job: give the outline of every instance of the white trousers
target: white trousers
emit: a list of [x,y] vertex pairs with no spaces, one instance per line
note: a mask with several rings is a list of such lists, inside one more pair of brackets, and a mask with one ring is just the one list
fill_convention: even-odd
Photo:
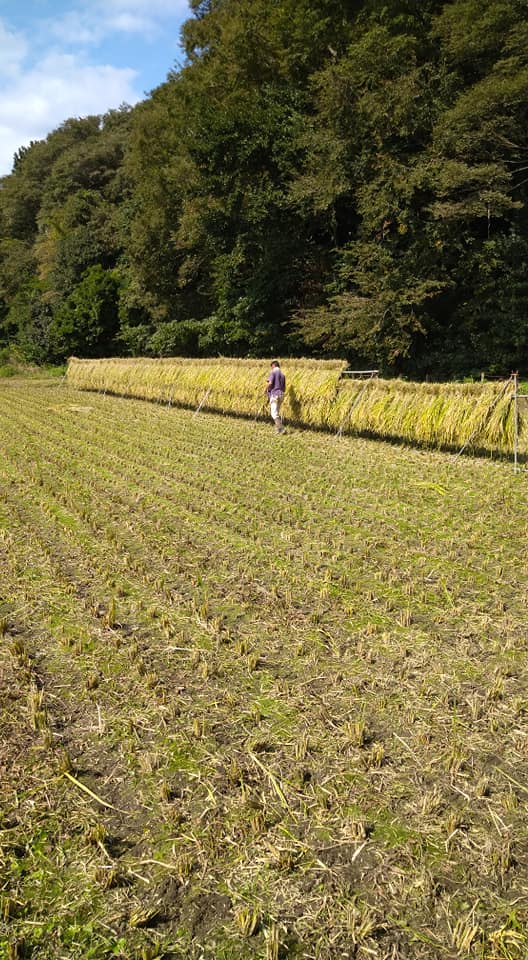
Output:
[[280,416],[280,410],[282,405],[283,397],[281,396],[270,398],[270,408],[271,416],[273,420]]

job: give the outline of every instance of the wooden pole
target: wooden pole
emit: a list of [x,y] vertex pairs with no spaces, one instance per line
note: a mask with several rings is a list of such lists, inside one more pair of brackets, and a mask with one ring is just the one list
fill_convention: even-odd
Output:
[[193,418],[197,416],[197,415],[201,410],[209,396],[211,392],[212,388],[210,388],[206,390],[206,391],[200,402],[193,415]]
[[518,473],[518,448],[519,432],[518,411],[519,413],[518,404],[518,371],[512,374],[514,389],[514,463],[514,473]]

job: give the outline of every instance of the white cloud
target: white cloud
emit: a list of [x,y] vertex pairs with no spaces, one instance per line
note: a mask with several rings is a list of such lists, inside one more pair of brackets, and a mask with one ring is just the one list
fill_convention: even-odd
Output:
[[137,12],[147,13],[154,17],[162,17],[166,19],[171,16],[180,18],[185,15],[189,14],[189,5],[187,0],[99,0],[98,6],[103,10]]
[[120,69],[107,65],[95,65],[86,63],[73,55],[55,54],[46,57],[0,91],[0,176],[10,173],[14,153],[22,146],[27,145],[33,140],[43,139],[66,119],[102,113],[126,103],[133,104],[140,98],[134,88],[135,72],[131,69]]
[[156,24],[152,18],[130,11],[116,11],[112,14],[107,10],[104,26],[107,33],[115,32],[118,33],[139,34],[152,39],[155,37],[157,30]]
[[50,34],[62,42],[78,44],[82,43],[95,45],[110,35],[120,33],[141,35],[152,40],[159,31],[165,28],[168,18],[181,22],[189,13],[188,0],[97,0],[86,4],[79,3],[59,18],[47,22]]
[[[136,44],[138,67],[140,60],[139,52],[143,41],[150,42],[151,57],[154,43],[173,31],[189,14],[188,0],[66,0],[67,4],[55,18],[28,21],[23,32],[11,28],[6,18],[0,17],[0,177],[10,172],[14,153],[22,146],[43,138],[68,118],[103,113],[124,103],[132,105],[143,98],[146,84],[140,82],[140,71],[127,67],[119,56],[124,37]],[[113,44],[119,66],[111,66]]]
[[60,18],[46,23],[46,32],[51,40],[78,47],[86,47],[98,44],[104,36],[105,31],[100,20],[81,10],[72,10],[62,14]]
[[18,71],[27,54],[28,46],[26,39],[22,34],[7,29],[0,19],[0,76],[4,74],[9,77]]

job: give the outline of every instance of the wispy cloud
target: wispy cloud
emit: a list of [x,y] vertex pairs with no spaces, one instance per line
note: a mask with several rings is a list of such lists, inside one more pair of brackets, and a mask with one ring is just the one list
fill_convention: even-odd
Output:
[[[0,177],[10,172],[14,153],[32,140],[42,139],[67,118],[103,113],[125,102],[132,105],[143,98],[146,83],[142,81],[139,63],[127,64],[122,55],[122,41],[150,44],[151,54],[156,42],[161,45],[168,32],[176,36],[179,25],[189,14],[188,0],[71,0],[54,18],[29,21],[26,28],[15,30],[0,13]],[[115,46],[115,63],[112,51],[112,42]],[[171,64],[169,58],[165,64],[167,71]]]
[[56,114],[75,107],[69,116],[82,115],[88,112],[96,112],[94,105],[101,102],[102,94],[114,101],[126,99],[126,95],[133,94],[132,84],[137,73],[130,68],[120,69],[106,65],[95,65],[84,63],[73,55],[51,54],[38,63],[12,86],[8,103],[0,104],[0,116],[18,116],[22,105],[28,109],[28,120],[38,120],[52,113]]
[[27,145],[33,140],[42,139],[67,118],[101,113],[125,103],[133,104],[140,98],[134,87],[136,73],[131,69],[120,69],[107,65],[95,65],[87,63],[72,55],[52,54],[35,64],[21,75],[12,78],[8,86],[4,85],[0,101],[0,137],[1,141],[0,164],[0,176],[10,172],[14,154],[22,145]]
[[4,75],[8,77],[16,75],[27,54],[28,48],[28,44],[26,39],[23,34],[8,29],[0,19],[0,78]]
[[57,19],[47,21],[50,34],[62,42],[71,43],[97,44],[112,34],[138,34],[153,41],[158,33],[165,28],[168,18],[180,22],[189,12],[187,0],[119,0],[95,0],[95,2],[75,4],[67,14]]
[[78,47],[86,47],[99,45],[105,34],[106,29],[101,22],[87,11],[74,9],[65,13],[59,18],[55,20],[48,20],[42,24],[42,30],[45,34],[48,42],[53,42]]

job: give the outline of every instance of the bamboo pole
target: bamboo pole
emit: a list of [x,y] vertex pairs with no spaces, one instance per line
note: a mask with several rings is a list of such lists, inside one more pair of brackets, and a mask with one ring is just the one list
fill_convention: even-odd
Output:
[[512,377],[514,385],[514,473],[518,473],[518,442],[519,434],[518,411],[518,372],[512,373]]

